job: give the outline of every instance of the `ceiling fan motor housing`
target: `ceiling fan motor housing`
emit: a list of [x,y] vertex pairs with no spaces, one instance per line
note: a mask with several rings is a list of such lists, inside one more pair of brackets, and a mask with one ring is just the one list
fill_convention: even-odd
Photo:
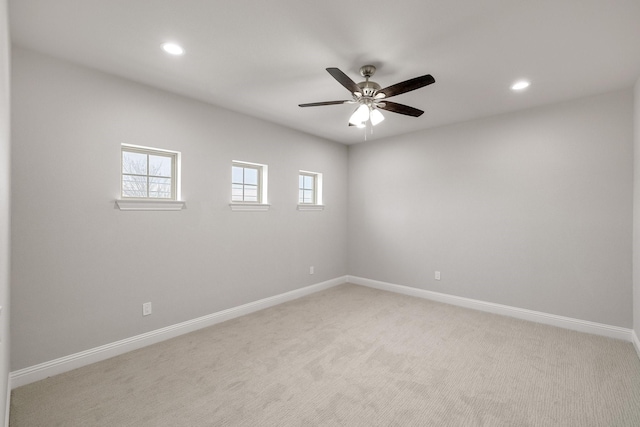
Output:
[[365,65],[360,68],[360,73],[366,80],[357,84],[362,90],[363,96],[368,97],[373,97],[377,91],[381,89],[381,86],[375,82],[369,81],[369,78],[375,74],[376,67],[372,65]]
[[375,82],[374,82],[367,80],[366,81],[358,83],[357,85],[362,89],[362,93],[364,97],[373,97],[377,91],[381,89],[381,86]]

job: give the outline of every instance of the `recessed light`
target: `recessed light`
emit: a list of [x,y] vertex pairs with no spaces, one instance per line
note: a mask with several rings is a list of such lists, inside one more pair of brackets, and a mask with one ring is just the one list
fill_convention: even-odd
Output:
[[184,50],[180,45],[173,43],[165,43],[160,47],[167,53],[174,55],[180,55],[184,54]]
[[525,89],[529,87],[530,86],[530,82],[526,80],[520,80],[516,82],[510,88],[515,91],[520,91]]

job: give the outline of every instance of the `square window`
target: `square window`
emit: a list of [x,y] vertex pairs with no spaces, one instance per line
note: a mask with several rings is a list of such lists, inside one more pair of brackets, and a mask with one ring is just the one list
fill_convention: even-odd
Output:
[[177,176],[179,153],[150,148],[122,144],[121,154],[121,194],[122,198],[177,200],[178,194]]
[[322,205],[322,196],[321,192],[322,186],[322,174],[314,172],[304,171],[299,171],[299,193],[298,205]]
[[267,165],[236,161],[232,161],[232,188],[231,199],[232,203],[250,203],[261,204],[266,203]]

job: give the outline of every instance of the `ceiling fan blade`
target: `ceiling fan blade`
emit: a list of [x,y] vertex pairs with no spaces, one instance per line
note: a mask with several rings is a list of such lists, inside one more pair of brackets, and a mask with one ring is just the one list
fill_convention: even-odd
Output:
[[378,108],[388,111],[414,117],[418,117],[422,115],[424,111],[406,105],[388,101],[384,101],[377,105]]
[[362,89],[351,79],[347,75],[337,68],[336,67],[326,68],[326,69],[333,77],[347,89],[352,93],[361,93]]
[[386,98],[398,95],[404,93],[426,86],[435,82],[435,79],[430,75],[428,74],[423,76],[418,77],[395,84],[379,90],[378,93],[384,93]]
[[348,103],[352,101],[346,100],[342,100],[340,101],[333,101],[319,102],[311,103],[299,104],[299,107],[310,107],[317,106],[334,105]]

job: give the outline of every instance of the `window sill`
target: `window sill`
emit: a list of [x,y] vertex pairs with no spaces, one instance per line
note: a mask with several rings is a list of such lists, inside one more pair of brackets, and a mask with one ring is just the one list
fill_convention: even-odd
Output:
[[116,200],[116,204],[119,209],[125,211],[176,211],[184,209],[186,205],[185,201],[162,200],[124,200]]
[[232,211],[268,211],[270,207],[270,204],[247,203],[230,203],[229,205]]
[[320,211],[324,210],[324,205],[303,204],[302,204],[298,204],[297,210],[302,211]]

